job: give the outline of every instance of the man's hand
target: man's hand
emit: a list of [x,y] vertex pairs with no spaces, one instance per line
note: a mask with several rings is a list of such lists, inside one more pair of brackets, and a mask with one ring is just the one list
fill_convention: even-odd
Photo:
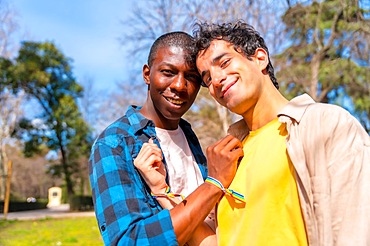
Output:
[[166,178],[166,171],[164,165],[162,161],[162,152],[158,146],[150,138],[148,143],[144,143],[137,157],[135,158],[134,163],[135,166],[139,171],[145,181],[150,188],[153,193],[163,193],[167,186],[165,178]]
[[228,134],[227,136],[207,148],[207,160],[209,172],[209,176],[213,177],[221,182],[226,189],[230,184],[234,177],[235,176],[239,159],[244,156],[242,143],[236,138]]

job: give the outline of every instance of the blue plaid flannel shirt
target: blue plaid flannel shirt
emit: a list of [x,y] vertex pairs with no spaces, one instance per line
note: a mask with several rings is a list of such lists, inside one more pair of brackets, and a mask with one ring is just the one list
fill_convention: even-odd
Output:
[[[148,187],[133,164],[133,160],[138,154],[143,144],[153,137],[156,144],[160,146],[156,137],[154,123],[139,113],[140,107],[130,106],[124,116],[113,123],[102,132],[93,145],[89,162],[89,174],[95,211],[98,224],[105,245],[178,245],[171,219],[169,210],[163,210],[156,200],[152,198]],[[204,179],[207,175],[206,159],[202,151],[198,140],[189,123],[182,119],[179,124],[184,133]]]

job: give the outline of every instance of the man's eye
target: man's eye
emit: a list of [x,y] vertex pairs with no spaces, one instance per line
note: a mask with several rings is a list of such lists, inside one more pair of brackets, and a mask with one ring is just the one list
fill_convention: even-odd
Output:
[[225,68],[229,63],[230,59],[227,59],[223,61],[220,66],[221,68]]
[[170,70],[162,70],[162,73],[166,75],[173,75],[174,73]]
[[202,79],[202,86],[207,87],[209,87],[211,84],[211,77],[206,77],[206,79],[205,77],[203,81]]

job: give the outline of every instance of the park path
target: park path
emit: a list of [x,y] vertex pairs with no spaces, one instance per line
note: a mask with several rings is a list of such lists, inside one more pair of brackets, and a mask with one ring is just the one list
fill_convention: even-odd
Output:
[[[50,208],[37,210],[24,211],[16,212],[9,212],[7,215],[7,220],[32,220],[48,218],[55,218],[76,217],[80,217],[95,216],[94,212],[92,211],[86,211],[80,212],[72,211],[74,212],[69,211],[69,204],[62,204],[62,205]],[[4,219],[4,215],[2,212],[0,215],[0,219]]]

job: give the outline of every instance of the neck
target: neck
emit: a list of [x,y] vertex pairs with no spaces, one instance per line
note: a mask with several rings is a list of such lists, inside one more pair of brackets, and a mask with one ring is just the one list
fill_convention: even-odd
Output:
[[257,100],[255,105],[242,115],[244,120],[246,123],[249,129],[253,131],[258,129],[262,127],[277,117],[277,115],[288,102],[288,100],[280,94],[280,93],[275,87],[274,89],[265,91]]

